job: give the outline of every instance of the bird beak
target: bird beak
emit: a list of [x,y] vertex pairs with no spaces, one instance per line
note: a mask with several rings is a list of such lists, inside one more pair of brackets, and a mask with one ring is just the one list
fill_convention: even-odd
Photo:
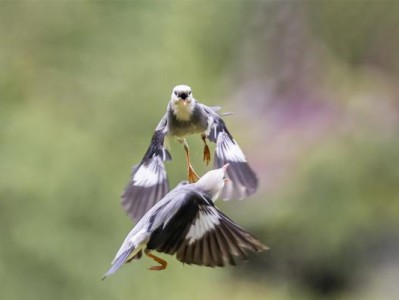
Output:
[[226,183],[230,182],[230,180],[226,178],[222,181],[224,181],[224,183]]
[[181,100],[184,106],[188,105],[187,104],[187,101],[182,99]]

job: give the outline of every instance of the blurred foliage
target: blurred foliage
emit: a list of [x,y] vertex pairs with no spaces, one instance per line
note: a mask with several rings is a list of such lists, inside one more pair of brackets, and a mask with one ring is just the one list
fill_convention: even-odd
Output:
[[[0,2],[0,278],[2,299],[124,299],[128,298],[197,299],[316,299],[328,297],[335,299],[392,299],[399,291],[394,279],[399,279],[398,255],[399,251],[399,153],[398,50],[399,4],[393,1],[211,2],[124,2]],[[234,268],[212,269],[181,265],[175,258],[165,256],[171,266],[164,272],[156,273],[145,270],[152,263],[145,259],[126,266],[104,282],[100,281],[121,241],[133,225],[119,206],[119,196],[128,179],[130,167],[142,158],[153,131],[165,109],[172,87],[182,83],[192,85],[195,98],[209,105],[223,105],[225,111],[235,112],[226,122],[259,175],[262,188],[251,200],[217,204],[234,220],[260,237],[272,250],[250,258],[249,262]],[[174,161],[167,165],[172,186],[184,178],[184,163],[182,146],[170,140]],[[189,138],[195,168],[201,173],[207,170],[201,160],[202,146],[198,137]]]

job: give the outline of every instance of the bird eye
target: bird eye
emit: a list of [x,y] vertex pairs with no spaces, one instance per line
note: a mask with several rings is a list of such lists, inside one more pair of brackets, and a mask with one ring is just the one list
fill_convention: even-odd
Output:
[[192,92],[190,91],[189,90],[188,95],[191,95]]
[[179,95],[177,93],[177,91],[174,91],[175,96]]

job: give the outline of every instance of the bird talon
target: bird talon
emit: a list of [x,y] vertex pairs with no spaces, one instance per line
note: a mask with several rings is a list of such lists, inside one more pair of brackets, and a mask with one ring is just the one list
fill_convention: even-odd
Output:
[[188,180],[190,183],[194,183],[198,181],[199,177],[199,176],[194,170],[191,165],[189,165],[188,170]]
[[203,159],[207,166],[208,165],[209,165],[210,160],[211,158],[210,151],[208,145],[205,144],[203,154]]
[[145,252],[146,255],[151,258],[159,264],[158,266],[153,266],[148,269],[149,270],[154,270],[159,271],[163,270],[167,268],[167,262],[159,257],[156,256],[148,252]]
[[201,136],[202,141],[203,139],[204,144],[203,159],[207,166],[209,164],[211,157],[209,148],[206,141],[206,136],[207,135],[203,134]]
[[149,268],[148,269],[148,270],[152,270],[159,271],[166,269],[166,266],[160,265],[158,266],[153,266]]

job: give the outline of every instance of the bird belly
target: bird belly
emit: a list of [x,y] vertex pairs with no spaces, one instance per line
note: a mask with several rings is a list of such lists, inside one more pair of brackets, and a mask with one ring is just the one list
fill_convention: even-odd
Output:
[[201,117],[197,114],[194,114],[191,119],[187,121],[179,120],[173,116],[169,117],[168,124],[169,128],[168,129],[169,135],[177,137],[184,137],[189,135],[198,134],[202,133],[206,131],[208,126],[207,124],[207,120],[205,117]]
[[172,128],[169,132],[170,135],[177,137],[184,137],[190,135],[203,133],[207,128],[203,126],[199,126],[196,124],[191,124],[183,125],[185,124],[181,124]]

